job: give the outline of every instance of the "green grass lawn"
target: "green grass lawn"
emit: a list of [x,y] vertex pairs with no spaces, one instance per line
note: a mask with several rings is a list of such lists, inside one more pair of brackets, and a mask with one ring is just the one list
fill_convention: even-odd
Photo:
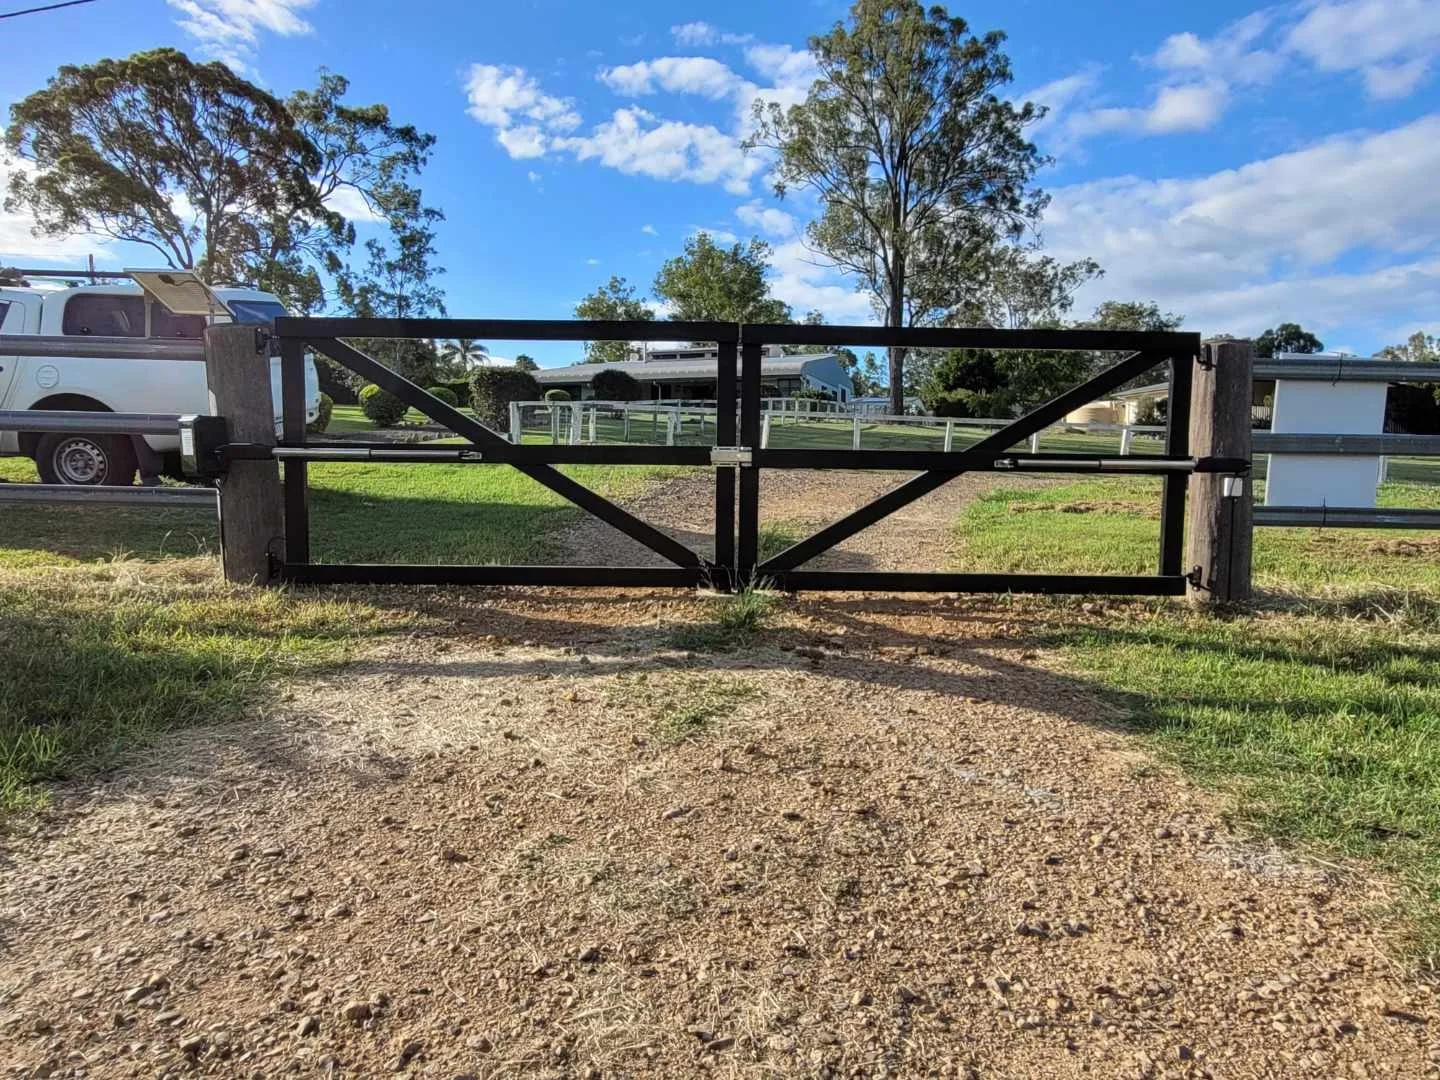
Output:
[[[519,563],[545,560],[554,554],[556,532],[581,516],[582,511],[512,468],[503,465],[316,463],[310,467],[312,559],[327,562]],[[198,508],[162,509],[139,507],[16,504],[0,510],[0,565],[43,565],[58,556],[70,560],[109,560],[119,556],[149,560],[194,557],[218,552],[218,532],[212,511]],[[650,480],[676,471],[663,467],[566,466],[563,472],[609,497],[624,497]],[[0,479],[34,481],[34,466],[24,459],[0,459]]]
[[[1058,648],[1075,675],[1122,696],[1136,728],[1195,777],[1230,794],[1238,823],[1329,859],[1356,860],[1403,883],[1416,957],[1430,963],[1440,954],[1440,536],[1401,530],[1257,529],[1254,566],[1262,600],[1251,610],[1227,615],[1192,612],[1174,602],[1134,603],[1091,617],[1066,608],[1063,620],[1043,617],[1045,641]],[[1158,536],[1158,481],[1103,478],[1039,489],[996,491],[968,508],[956,526],[958,561],[967,568],[1135,573],[1154,573]],[[1384,505],[1440,507],[1440,487],[1389,483],[1380,492]]]

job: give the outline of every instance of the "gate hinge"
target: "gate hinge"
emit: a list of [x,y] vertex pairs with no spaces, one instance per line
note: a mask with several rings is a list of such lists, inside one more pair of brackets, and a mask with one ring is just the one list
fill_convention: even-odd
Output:
[[748,466],[752,464],[752,450],[748,447],[714,447],[711,451],[711,464],[718,466]]

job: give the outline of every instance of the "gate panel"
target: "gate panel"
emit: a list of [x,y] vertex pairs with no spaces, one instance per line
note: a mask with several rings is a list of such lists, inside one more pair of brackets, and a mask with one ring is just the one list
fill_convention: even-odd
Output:
[[[297,583],[361,583],[692,587],[710,585],[727,591],[758,583],[789,589],[916,591],[1115,593],[1174,596],[1183,592],[1183,528],[1188,475],[1193,471],[1245,473],[1249,462],[1189,458],[1190,385],[1199,349],[1199,335],[1056,330],[1006,331],[974,328],[899,330],[883,327],[426,319],[277,319],[282,361],[283,442],[277,447],[221,446],[221,459],[263,455],[283,461],[287,528],[281,576]],[[346,344],[340,337],[457,337],[520,340],[713,340],[717,342],[715,446],[517,445]],[[762,357],[765,344],[1109,351],[1131,355],[962,451],[762,449]],[[420,463],[441,461],[513,467],[668,560],[670,567],[311,564],[306,471],[311,460],[359,460]],[[969,470],[1070,473],[1128,472],[1163,476],[1158,575],[932,573],[805,570],[802,564]],[[304,350],[309,344],[468,440],[464,445],[414,447],[382,442],[329,443],[305,434]],[[1164,455],[1107,458],[1090,455],[1025,453],[1008,449],[1161,362],[1169,362],[1170,401]],[[704,466],[714,468],[714,560],[709,560],[553,467],[564,464]],[[761,472],[765,469],[916,469],[918,475],[766,561],[759,560]]]

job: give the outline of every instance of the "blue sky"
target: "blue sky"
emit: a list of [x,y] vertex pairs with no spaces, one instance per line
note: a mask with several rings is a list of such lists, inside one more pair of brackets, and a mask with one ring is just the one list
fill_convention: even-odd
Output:
[[[433,132],[440,140],[423,183],[427,200],[447,214],[438,245],[452,315],[566,318],[579,298],[614,273],[647,289],[657,268],[698,227],[723,237],[761,235],[776,247],[774,290],[800,313],[818,306],[834,322],[870,322],[867,303],[846,279],[815,265],[800,236],[815,207],[799,196],[777,200],[767,187],[765,161],[741,152],[746,105],[757,96],[794,101],[809,82],[804,41],[846,14],[843,2],[595,3],[566,0],[460,3],[359,0],[98,0],[88,5],[0,22],[0,106],[40,87],[56,67],[166,44],[231,61],[276,93],[311,84],[321,64],[351,78],[354,101],[386,101],[397,119]],[[1095,257],[1107,274],[1080,296],[1077,311],[1107,299],[1155,299],[1204,333],[1254,334],[1280,320],[1299,320],[1333,346],[1367,353],[1417,330],[1440,331],[1440,0],[1294,0],[1264,7],[1228,0],[1190,6],[1139,0],[952,4],[975,30],[1004,29],[1016,76],[1014,94],[1051,106],[1033,138],[1056,160],[1040,179],[1053,198],[1042,232],[1048,251],[1062,258]],[[0,262],[73,264],[92,251],[105,266],[154,261],[86,238],[37,242],[20,215],[0,213]],[[579,347],[537,344],[523,348],[546,364],[573,360]],[[0,12],[31,6],[24,0],[0,0]]]

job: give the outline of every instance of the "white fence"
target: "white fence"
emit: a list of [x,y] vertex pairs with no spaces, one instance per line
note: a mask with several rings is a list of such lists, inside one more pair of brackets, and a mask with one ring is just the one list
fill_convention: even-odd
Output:
[[[509,409],[509,439],[517,443],[527,436],[547,436],[552,443],[576,445],[603,442],[692,443],[712,441],[715,433],[717,409],[712,402],[674,402],[652,401],[614,402],[589,400],[564,402],[512,402]],[[847,413],[837,403],[781,398],[763,399],[760,448],[769,448],[774,432],[803,425],[818,425],[847,432],[851,449],[862,449],[864,433],[885,429],[891,438],[907,429],[932,432],[944,451],[954,450],[957,430],[963,435],[977,430],[997,430],[1013,423],[1013,418],[948,418]],[[1116,434],[1120,456],[1132,454],[1136,437],[1163,437],[1164,427],[1089,422],[1057,424],[1029,438],[1029,450],[1037,453],[1045,433]],[[840,445],[843,436],[827,441]]]

